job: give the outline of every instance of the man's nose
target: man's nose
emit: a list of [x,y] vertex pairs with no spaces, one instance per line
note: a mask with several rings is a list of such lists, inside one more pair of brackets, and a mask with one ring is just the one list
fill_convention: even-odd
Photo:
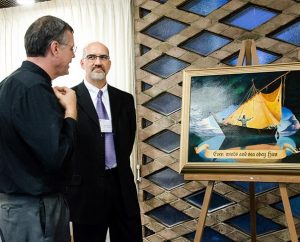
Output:
[[98,63],[98,65],[102,65],[102,61],[101,58],[97,57],[94,62],[97,66]]
[[103,66],[101,62],[101,60],[99,63],[97,62],[94,63],[94,67],[97,67],[102,68]]

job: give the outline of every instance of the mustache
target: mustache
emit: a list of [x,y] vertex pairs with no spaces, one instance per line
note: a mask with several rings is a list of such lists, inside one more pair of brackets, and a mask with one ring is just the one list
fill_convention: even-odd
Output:
[[93,72],[95,69],[101,69],[104,73],[104,68],[100,65],[96,65],[98,66],[94,66],[92,69]]

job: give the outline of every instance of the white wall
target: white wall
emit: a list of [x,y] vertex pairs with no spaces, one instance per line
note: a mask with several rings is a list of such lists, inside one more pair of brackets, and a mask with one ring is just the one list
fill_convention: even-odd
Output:
[[73,86],[82,81],[83,75],[79,62],[82,55],[82,50],[86,43],[97,40],[102,42],[109,47],[112,63],[111,70],[107,78],[111,84],[123,90],[134,93],[134,72],[133,33],[131,7],[131,0],[54,0],[35,4],[30,6],[24,6],[2,9],[0,11],[0,81],[21,65],[22,61],[26,58],[25,54],[23,37],[30,24],[39,17],[45,15],[53,15],[61,18],[70,24],[74,30],[75,43],[77,47],[76,57],[73,60],[70,66],[70,75],[58,78],[52,83],[59,85]]

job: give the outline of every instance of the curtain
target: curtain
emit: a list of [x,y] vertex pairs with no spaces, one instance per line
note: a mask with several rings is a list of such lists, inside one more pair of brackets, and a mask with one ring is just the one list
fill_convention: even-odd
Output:
[[76,56],[72,61],[69,71],[69,76],[60,77],[53,81],[53,85],[64,85],[71,87],[82,81],[83,77],[83,71],[80,66],[80,62],[83,47],[89,42],[98,40],[108,46],[112,62],[112,66],[108,76],[108,81],[111,85],[133,94],[134,92],[134,59],[133,26],[131,0],[54,0],[34,4],[29,6],[23,6],[1,9],[0,14],[0,82],[14,70],[20,66],[22,62],[26,57],[24,46],[24,34],[31,23],[39,17],[46,15],[52,15],[60,18],[67,22],[73,27],[75,43],[77,47]]
[[[128,92],[134,94],[135,88],[134,47],[133,24],[132,4],[131,0],[52,0],[28,6],[22,6],[0,9],[0,81],[21,65],[22,61],[26,59],[26,54],[24,46],[24,36],[27,29],[32,22],[38,18],[45,15],[52,15],[62,19],[71,25],[74,30],[74,40],[77,47],[76,56],[70,65],[69,75],[60,77],[53,81],[53,86],[59,86],[63,85],[71,87],[79,83],[83,80],[84,73],[80,66],[80,62],[83,47],[89,42],[98,40],[109,47],[112,64],[108,77],[108,83],[120,89]],[[137,151],[135,147],[132,157],[133,162],[132,167],[135,167]]]

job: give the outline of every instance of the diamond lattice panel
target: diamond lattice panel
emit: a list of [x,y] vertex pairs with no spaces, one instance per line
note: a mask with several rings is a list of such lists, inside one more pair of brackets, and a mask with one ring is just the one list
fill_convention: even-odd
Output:
[[144,91],[148,90],[148,89],[152,88],[152,85],[149,84],[145,82],[141,82],[141,90]]
[[185,182],[183,176],[184,175],[182,175],[167,167],[168,168],[164,168],[156,172],[151,174],[152,175],[147,176],[147,179],[162,187],[167,190],[171,190],[181,185],[185,184]]
[[[259,64],[269,64],[277,60],[281,57],[281,55],[276,53],[257,48],[257,55]],[[237,64],[239,52],[237,52],[232,55],[228,57],[221,61],[224,63],[231,66],[236,66]],[[243,65],[246,65],[246,61],[244,58]]]
[[148,192],[144,191],[143,192],[143,199],[144,201],[152,199],[154,196],[154,195]]
[[181,98],[179,98],[179,97],[167,92],[165,92],[155,97],[143,105],[144,106],[150,109],[167,116],[177,111],[181,108]]
[[250,31],[254,29],[268,21],[272,18],[278,15],[277,11],[272,10],[258,6],[256,5],[250,4],[240,9],[229,16],[220,21],[240,28],[245,29]]
[[150,157],[143,154],[142,159],[143,166],[144,165],[148,164],[154,161],[154,159]]
[[[236,65],[239,51],[244,39],[254,39],[260,64],[299,62],[299,23],[300,18],[299,3],[295,0],[157,0],[134,0],[135,26],[136,96],[139,138],[137,144],[137,150],[142,172],[142,178],[139,184],[139,195],[143,221],[144,241],[193,241],[202,203],[205,184],[199,181],[185,181],[177,170],[180,165],[180,139],[181,119],[180,110],[182,103],[183,70],[190,69],[194,70]],[[201,242],[218,242],[251,241],[250,215],[239,216],[249,212],[249,203],[248,184],[237,182],[233,184],[220,181],[215,184],[203,237]],[[257,206],[261,217],[257,219],[261,236],[257,240],[283,242],[289,240],[288,230],[284,225],[286,221],[281,208],[278,184],[256,183]],[[168,206],[191,217],[185,222],[167,221],[177,216],[162,206]],[[233,141],[227,138],[221,142],[222,136],[211,143],[215,145],[222,144],[222,149],[232,148]],[[291,199],[292,208],[297,220],[300,215],[300,197]],[[296,184],[290,187],[291,196],[296,196],[299,189]],[[200,137],[190,135],[189,144],[197,143]],[[190,152],[196,154],[187,159],[198,162],[201,157],[194,152]],[[190,129],[196,128],[198,124],[197,121],[190,123]],[[235,225],[226,222],[237,217]],[[216,98],[208,96],[208,105]],[[195,98],[206,98],[205,93]],[[206,85],[213,84],[210,79]],[[154,210],[154,216],[148,215]]]
[[[260,226],[257,226],[256,231],[257,235],[259,236],[276,231],[284,228],[285,227],[281,225],[272,221],[272,220],[262,216],[258,214],[256,214],[256,224]],[[250,215],[251,214],[247,213],[240,216],[235,217],[226,221],[225,222],[248,234],[249,235],[251,234]]]
[[274,33],[269,35],[269,37],[283,41],[287,42],[291,44],[295,45],[299,47],[300,45],[300,18],[297,19],[291,23],[290,23]]
[[164,41],[177,34],[187,27],[188,25],[179,21],[167,17],[163,17],[157,21],[152,24],[141,32],[157,39]]
[[146,140],[144,142],[154,147],[167,153],[171,153],[177,149],[179,148],[180,142],[180,136],[176,133],[172,131],[168,130],[163,130],[163,131],[152,136]]
[[140,9],[139,13],[141,18],[142,18],[149,14],[151,11],[147,9],[141,8]]
[[144,229],[144,237],[147,237],[155,233],[154,231],[150,229],[145,226]]
[[180,44],[180,47],[204,56],[207,56],[218,49],[219,49],[231,42],[231,39],[208,31],[203,31],[199,34],[198,34],[190,39]]
[[151,217],[168,227],[174,227],[174,226],[184,222],[192,219],[193,218],[189,216],[173,207],[168,204],[166,204],[151,211],[147,213],[146,214]]
[[[208,212],[213,212],[217,210],[221,209],[230,205],[234,204],[234,202],[215,192],[213,192],[211,200],[209,206]],[[201,208],[201,207],[203,203],[205,192],[204,190],[197,192],[186,197],[183,199],[185,200],[199,208]]]
[[159,76],[163,78],[167,78],[176,73],[182,70],[191,64],[188,64],[190,63],[175,58],[171,56],[167,55],[162,55],[151,62],[140,68],[151,73],[155,75]]
[[[278,188],[278,183],[266,182],[262,183],[260,182],[256,182],[255,185],[255,195],[258,195],[268,191],[272,190],[276,188]],[[249,182],[242,182],[237,181],[233,182],[230,182],[226,183],[244,192],[249,194],[249,186],[250,186]]]
[[183,10],[197,14],[202,16],[206,16],[215,10],[219,8],[229,2],[229,0],[192,0],[186,2],[182,5],[179,8]]
[[154,0],[152,1],[158,2],[162,4],[166,3],[168,0]]
[[[293,216],[298,217],[296,218],[300,218],[300,195],[295,195],[297,196],[290,197],[289,200],[291,207]],[[283,204],[282,202],[278,202],[273,205],[272,206],[276,208],[282,210],[280,211],[284,212]]]
[[144,45],[140,45],[140,49],[141,55],[143,55],[149,51],[152,49],[150,48],[149,47]]
[[150,121],[144,118],[142,118],[142,128],[145,128],[151,125],[152,125],[153,122]]

